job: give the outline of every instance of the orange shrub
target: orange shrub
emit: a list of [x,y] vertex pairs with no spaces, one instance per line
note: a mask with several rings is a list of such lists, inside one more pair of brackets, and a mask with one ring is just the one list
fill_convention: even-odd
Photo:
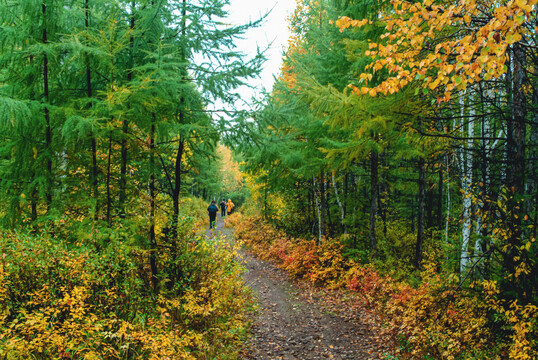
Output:
[[285,260],[282,267],[294,277],[301,278],[308,276],[319,262],[319,249],[314,241],[299,239],[294,239],[290,241],[289,250],[289,254],[285,255]]
[[224,226],[227,228],[235,228],[240,221],[242,221],[243,215],[239,212],[235,212],[230,215],[224,218]]
[[[465,290],[459,287],[457,277],[443,275],[438,272],[436,264],[427,262],[421,274],[421,285],[417,288],[386,275],[381,275],[372,265],[362,265],[344,257],[341,243],[330,239],[324,240],[320,246],[313,240],[292,239],[267,224],[260,218],[246,218],[237,224],[236,236],[249,246],[254,253],[264,259],[269,259],[295,277],[308,279],[316,284],[333,288],[346,288],[360,295],[362,305],[374,309],[383,321],[383,333],[399,341],[407,356],[418,359],[500,359],[503,351],[509,352],[512,359],[532,359],[527,356],[532,346],[528,339],[537,323],[523,319],[530,314],[536,315],[536,308],[522,307],[512,303],[509,311],[495,300],[494,285],[488,284]],[[513,329],[512,343],[495,342],[491,329],[491,315],[505,317],[504,324],[511,324]]]

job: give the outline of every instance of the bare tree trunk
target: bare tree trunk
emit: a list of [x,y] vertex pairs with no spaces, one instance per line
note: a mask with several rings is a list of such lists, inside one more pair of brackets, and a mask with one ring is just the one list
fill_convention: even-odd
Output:
[[[527,190],[527,194],[529,198],[527,211],[530,215],[534,213],[534,224],[537,224],[538,218],[538,213],[537,209],[538,205],[538,186],[537,171],[536,167],[538,166],[538,111],[535,111],[533,115],[533,119],[530,130],[529,147],[530,152],[529,157],[527,173],[528,173]],[[533,90],[533,103],[538,105],[538,83],[535,83]],[[534,226],[532,237],[536,239],[537,226]]]
[[[91,148],[92,158],[91,173],[92,195],[95,202],[94,211],[94,220],[98,220],[99,208],[98,183],[98,175],[97,152],[97,142],[95,133],[92,129],[91,140]],[[90,57],[89,53],[85,53],[86,76],[87,96],[90,100],[92,98],[92,82],[90,62]],[[85,0],[85,29],[88,33],[89,29],[89,23],[90,15],[89,4],[89,0]],[[89,108],[93,108],[93,103],[90,101]],[[88,40],[86,46],[89,47]]]
[[334,171],[332,174],[332,182],[335,193],[335,197],[337,201],[341,214],[341,223],[342,231],[345,235],[346,232],[346,228],[344,220],[345,220],[345,212],[344,207],[340,199],[338,192],[338,188],[335,179]]
[[[509,229],[507,250],[503,255],[503,265],[508,274],[515,274],[518,263],[526,260],[519,257],[518,249],[522,241],[521,220],[524,207],[520,206],[518,198],[525,194],[525,169],[526,127],[525,120],[527,111],[526,96],[524,87],[526,75],[525,70],[525,51],[521,44],[515,43],[513,50],[513,69],[512,92],[512,116],[508,119],[507,130],[507,156],[508,164],[506,185],[509,191],[510,198],[508,199],[506,215],[507,215],[506,223]],[[506,290],[513,290],[519,286],[517,283],[522,280],[515,278],[504,284]]]
[[155,232],[155,200],[156,196],[155,191],[155,116],[154,112],[152,115],[152,119],[150,135],[150,143],[149,166],[150,170],[149,181],[149,219],[150,223],[149,230],[150,260],[150,265],[152,276],[151,276],[154,292],[158,293],[158,287],[157,252],[157,248]]
[[[119,203],[118,205],[120,218],[125,218],[126,215],[125,208],[127,181],[128,148],[128,144],[127,142],[129,130],[129,120],[124,116],[122,126],[121,151],[120,180],[119,185]],[[133,33],[135,26],[135,12],[136,10],[135,1],[132,1],[130,7],[130,30],[131,32],[129,42],[129,69],[127,72],[127,82],[131,84],[134,65],[134,37]]]
[[447,191],[447,208],[446,212],[445,233],[445,243],[448,244],[449,242],[449,228],[450,218],[451,202],[450,181],[450,169],[449,158],[447,155],[446,160],[446,169],[447,177],[446,175]]
[[180,137],[178,144],[178,147],[176,155],[174,186],[172,193],[173,193],[173,207],[172,230],[172,250],[175,257],[177,249],[176,249],[178,237],[177,226],[178,228],[179,212],[179,203],[181,190],[182,180],[182,170],[181,166],[184,153],[184,140]]
[[318,220],[318,244],[322,243],[321,242],[322,234],[322,219],[320,207],[320,202],[318,199],[316,188],[316,183],[314,175],[313,176],[313,184],[314,194]]
[[[52,146],[52,129],[50,119],[50,111],[48,105],[50,105],[49,80],[49,64],[47,52],[43,52],[43,78],[45,106],[44,109],[46,138],[47,158],[46,162],[47,176],[47,187],[45,196],[46,198],[47,211],[49,212],[52,201],[52,157],[53,153]],[[43,2],[42,7],[43,23],[44,23],[42,40],[43,44],[48,44],[47,29],[47,16],[46,12],[47,8]]]
[[370,225],[369,229],[370,247],[373,252],[377,252],[376,225],[377,206],[378,190],[378,153],[372,149],[371,155],[371,190],[370,213]]
[[416,268],[419,268],[422,261],[422,252],[424,240],[424,231],[425,209],[425,160],[421,156],[418,163],[419,174],[418,185],[419,190],[418,199],[418,207],[417,230],[417,240],[415,248],[415,253],[414,264]]
[[322,171],[320,177],[320,199],[321,221],[321,228],[320,230],[322,235],[325,236],[327,233],[327,213],[326,190],[326,186],[325,173],[326,172]]
[[107,175],[106,182],[107,202],[106,219],[108,224],[108,228],[112,226],[111,210],[112,205],[111,190],[110,181],[111,183],[111,168],[112,146],[112,136],[113,135],[109,134],[109,142],[107,160]]
[[474,113],[470,116],[470,120],[468,124],[468,140],[466,153],[461,155],[462,159],[462,171],[463,207],[462,243],[461,247],[460,270],[461,273],[466,273],[469,261],[469,251],[468,251],[471,234],[472,221],[471,217],[472,211],[472,192],[473,170],[473,157],[471,151],[473,147],[474,127]]
[[437,212],[436,216],[437,220],[437,228],[441,231],[443,227],[443,205],[442,207],[443,199],[443,186],[444,182],[443,173],[443,159],[442,155],[439,159],[438,166],[438,183],[437,206]]

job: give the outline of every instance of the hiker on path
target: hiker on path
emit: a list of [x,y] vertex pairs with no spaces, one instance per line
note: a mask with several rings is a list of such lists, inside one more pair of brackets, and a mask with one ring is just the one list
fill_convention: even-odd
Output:
[[213,229],[215,226],[215,222],[218,210],[217,206],[215,204],[217,203],[213,200],[207,209],[209,217],[210,223],[210,229]]
[[228,199],[228,201],[226,205],[227,209],[228,216],[229,215],[232,213],[235,206],[233,202],[232,203],[231,199]]
[[222,199],[222,200],[219,205],[221,210],[221,215],[223,218],[226,214],[226,204],[225,199]]

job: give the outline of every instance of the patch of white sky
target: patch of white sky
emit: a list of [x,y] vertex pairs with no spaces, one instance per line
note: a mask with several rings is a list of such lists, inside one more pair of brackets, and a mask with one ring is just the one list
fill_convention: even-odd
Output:
[[[262,100],[264,89],[269,93],[272,89],[275,76],[279,75],[284,52],[287,47],[290,34],[288,27],[288,20],[295,8],[296,0],[230,0],[230,4],[225,8],[229,14],[225,22],[234,25],[242,25],[258,19],[268,13],[267,17],[259,27],[250,29],[234,44],[238,47],[234,50],[244,53],[247,59],[254,58],[258,49],[266,49],[264,54],[267,59],[263,65],[263,69],[259,77],[248,80],[250,87],[244,86],[237,89],[241,99],[234,106],[240,110],[250,109],[252,105],[252,98]],[[209,105],[210,108],[216,110],[224,106],[218,102]]]

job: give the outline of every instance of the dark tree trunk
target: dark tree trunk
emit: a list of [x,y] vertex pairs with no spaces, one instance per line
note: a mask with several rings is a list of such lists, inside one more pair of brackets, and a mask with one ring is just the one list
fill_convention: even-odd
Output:
[[[529,144],[530,151],[528,171],[529,180],[528,181],[528,194],[529,200],[528,213],[530,214],[534,213],[534,224],[532,236],[535,239],[537,234],[538,214],[538,186],[537,171],[536,167],[538,166],[538,111],[535,111],[533,115],[533,121],[531,125]],[[534,85],[533,92],[533,103],[538,105],[538,82]]]
[[[52,129],[50,119],[50,113],[48,105],[50,104],[49,83],[49,64],[47,52],[43,52],[43,74],[44,96],[45,107],[44,108],[45,123],[47,158],[46,162],[47,176],[47,187],[45,196],[46,198],[47,210],[49,212],[52,201],[52,157],[53,153],[52,148]],[[47,22],[46,6],[43,2],[42,6],[43,22],[44,24],[42,42],[46,45],[48,43],[47,30],[46,26]]]
[[316,191],[314,178],[310,181],[311,187],[310,185],[311,193],[310,191],[311,197],[311,205],[310,210],[311,208],[312,224],[312,228],[311,226],[312,231],[312,235],[315,235],[315,226],[318,221],[317,220],[316,213],[317,209],[316,198]]
[[420,265],[422,260],[422,253],[424,238],[424,227],[425,193],[425,162],[423,158],[420,158],[418,164],[419,170],[418,189],[419,187],[418,202],[418,208],[417,231],[417,240],[415,249],[415,253],[414,264],[417,269]]
[[150,223],[149,234],[150,256],[150,265],[152,277],[151,276],[154,292],[158,293],[158,280],[157,257],[157,248],[155,232],[155,200],[156,196],[155,187],[155,118],[155,114],[152,114],[152,120],[150,134],[150,141],[149,166],[150,170],[149,181],[149,211]]
[[433,215],[434,195],[433,191],[431,189],[431,184],[432,183],[428,182],[428,189],[426,192],[426,200],[425,198],[426,206],[426,229],[432,228],[434,220]]
[[415,232],[415,195],[411,196],[411,232]]
[[[94,211],[94,220],[98,220],[99,207],[98,184],[98,175],[97,152],[97,143],[96,136],[94,132],[92,132],[91,137],[91,143],[92,163],[90,173],[92,188],[92,195],[95,202]],[[88,53],[85,56],[86,74],[87,96],[90,99],[92,98],[92,85],[91,76],[90,57]],[[89,4],[89,0],[85,0],[85,28],[87,32],[89,29],[89,21],[90,15]],[[88,107],[92,108],[93,104],[91,100]]]
[[438,180],[438,184],[437,205],[437,212],[436,216],[437,220],[437,228],[440,230],[444,229],[443,228],[443,204],[442,206],[443,198],[443,185],[444,181],[443,174],[443,157],[439,158]]
[[324,188],[325,194],[325,201],[326,205],[325,205],[327,216],[327,221],[328,225],[326,229],[326,235],[329,236],[331,235],[333,230],[335,226],[333,217],[330,210],[331,208],[330,203],[331,205],[331,195],[328,186],[329,180],[324,176],[325,180],[325,184]]
[[349,172],[346,172],[344,178],[344,187],[342,199],[343,205],[344,215],[344,219],[346,219],[347,218],[349,202],[348,199],[348,193],[349,189],[348,185],[349,181]]
[[[129,125],[128,119],[124,117],[122,125],[121,154],[120,179],[119,188],[119,202],[118,206],[119,208],[120,218],[125,218],[126,213],[125,208],[127,181],[128,148],[127,139],[128,139]],[[131,33],[129,43],[129,69],[127,72],[127,80],[130,84],[132,80],[132,74],[134,66],[134,38],[133,33],[135,26],[135,2],[132,0],[130,8],[130,27]]]
[[172,231],[172,249],[174,256],[177,254],[177,249],[176,249],[178,237],[177,226],[178,228],[179,210],[179,203],[181,190],[182,180],[182,173],[181,164],[183,159],[184,151],[184,140],[180,137],[176,154],[175,175],[174,180],[173,199],[173,208]]
[[[506,184],[511,195],[507,205],[507,217],[506,221],[510,232],[508,240],[510,245],[504,254],[503,261],[503,265],[506,271],[510,274],[514,274],[518,263],[515,259],[519,257],[517,248],[521,245],[521,221],[524,208],[518,201],[520,197],[524,195],[525,191],[524,187],[525,183],[525,153],[526,131],[525,119],[527,110],[526,105],[526,98],[524,86],[525,80],[525,50],[520,44],[516,43],[513,48],[512,101],[512,116],[508,118],[507,131],[507,159],[508,163]],[[517,285],[513,282],[520,281],[516,279],[505,283],[505,290],[509,291],[514,290]]]
[[99,215],[99,204],[98,181],[98,174],[97,151],[97,143],[96,139],[95,134],[92,134],[91,144],[92,158],[92,180],[93,196],[95,201],[94,216],[94,220],[97,220]]
[[369,231],[370,247],[373,252],[377,252],[376,225],[377,208],[378,188],[378,168],[379,164],[378,153],[372,150],[371,155],[371,190],[370,213],[370,224]]
[[327,232],[327,208],[326,197],[325,180],[326,182],[325,176],[325,172],[324,174],[323,170],[320,176],[320,202],[321,220],[320,229],[322,237],[323,236],[325,236]]
[[107,173],[106,184],[107,202],[106,219],[109,227],[113,226],[112,225],[111,210],[112,205],[111,190],[110,181],[111,183],[111,169],[112,147],[112,135],[109,135],[109,142],[107,160]]
[[264,217],[267,221],[268,217],[268,198],[267,200],[268,194],[268,181],[267,176],[265,180],[264,193]]

